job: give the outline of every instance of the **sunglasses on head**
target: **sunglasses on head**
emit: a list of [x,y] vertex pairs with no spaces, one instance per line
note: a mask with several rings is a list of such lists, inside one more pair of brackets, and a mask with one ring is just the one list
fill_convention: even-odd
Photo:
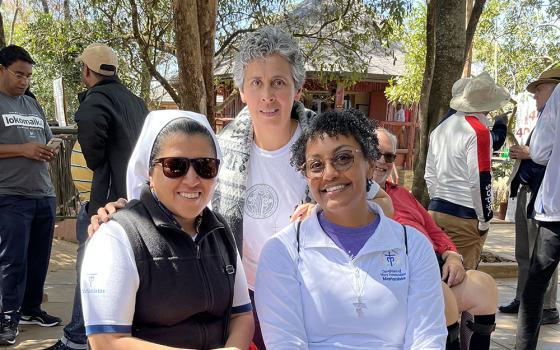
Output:
[[386,163],[393,163],[395,160],[397,156],[396,154],[392,153],[382,153],[379,155],[379,159],[381,159],[381,156],[383,156]]
[[156,164],[161,164],[164,175],[169,178],[177,178],[186,175],[191,165],[192,165],[196,173],[202,178],[207,179],[211,179],[217,177],[220,160],[215,158],[195,158],[191,159],[183,157],[165,157],[156,159],[152,163],[152,167]]

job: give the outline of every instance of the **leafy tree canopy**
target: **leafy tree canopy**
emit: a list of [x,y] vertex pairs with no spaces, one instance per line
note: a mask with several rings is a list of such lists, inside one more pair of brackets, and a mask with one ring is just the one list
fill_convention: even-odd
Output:
[[[473,44],[473,72],[485,70],[496,76],[499,83],[504,86],[513,94],[524,90],[528,82],[538,76],[543,69],[560,59],[560,5],[554,1],[525,0],[521,1],[501,0],[488,0],[479,22]],[[386,94],[389,99],[409,104],[419,101],[425,62],[425,35],[426,7],[421,4],[415,6],[402,25],[398,26],[392,38],[395,42],[401,42],[405,51],[405,74],[391,82]]]

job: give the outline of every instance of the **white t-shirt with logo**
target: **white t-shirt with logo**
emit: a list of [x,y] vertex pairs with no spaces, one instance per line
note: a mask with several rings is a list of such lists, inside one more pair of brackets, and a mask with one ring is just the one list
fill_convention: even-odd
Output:
[[257,266],[262,248],[267,240],[276,233],[288,225],[290,217],[296,207],[305,199],[306,179],[300,172],[295,170],[290,164],[291,153],[290,148],[301,134],[301,130],[298,124],[296,131],[288,143],[280,149],[273,151],[266,151],[253,144],[251,152],[243,219],[243,262],[247,278],[249,289],[254,290]]

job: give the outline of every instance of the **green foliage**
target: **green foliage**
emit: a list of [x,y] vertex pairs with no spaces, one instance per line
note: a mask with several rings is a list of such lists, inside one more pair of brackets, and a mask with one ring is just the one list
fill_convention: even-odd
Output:
[[551,11],[557,11],[554,7],[554,1],[525,1],[514,2],[507,0],[489,0],[482,17],[474,41],[474,51],[473,60],[479,64],[481,69],[497,75],[498,83],[504,86],[512,93],[518,93],[523,91],[528,83],[539,75],[541,71],[551,64],[558,61],[560,57],[560,26],[552,21]]
[[[485,70],[492,74],[496,71],[498,82],[512,93],[522,92],[531,80],[538,76],[543,69],[560,59],[560,25],[552,20],[560,15],[560,6],[555,1],[537,0],[512,1],[508,0],[488,0],[478,24],[473,43],[473,73]],[[424,4],[414,7],[408,16],[392,37],[393,41],[402,43],[405,51],[405,74],[394,81],[390,81],[390,85],[385,92],[389,100],[394,101],[398,100],[406,104],[419,101],[425,63],[425,50],[426,40],[425,33],[426,11]]]
[[73,62],[87,43],[88,38],[83,35],[90,31],[96,33],[89,24],[76,21],[71,25],[65,21],[55,19],[49,14],[36,14],[37,18],[26,27],[21,28],[20,44],[28,50],[36,62],[31,89],[43,107],[49,120],[55,120],[55,110],[53,96],[53,80],[62,76],[64,80],[65,92],[67,99],[67,119],[71,122],[71,118],[78,105],[76,94],[80,90],[81,78],[81,66]]
[[[52,96],[52,80],[61,76],[65,78],[65,90],[68,104],[67,115],[70,122],[78,105],[76,94],[83,89],[80,82],[80,65],[74,63],[74,58],[91,42],[105,42],[116,50],[121,60],[119,75],[131,89],[149,101],[154,76],[147,70],[147,62],[155,67],[161,78],[173,83],[177,74],[171,2],[163,0],[70,0],[71,18],[64,18],[58,5],[50,1],[52,14],[44,14],[39,2],[22,5],[16,28],[15,42],[27,48],[38,63],[35,68],[32,89],[44,107],[49,119],[54,118],[54,104]],[[410,10],[412,1],[408,0],[231,0],[219,0],[217,21],[215,66],[230,61],[246,33],[267,25],[280,26],[295,36],[303,48],[307,66],[320,73],[322,80],[336,79],[346,85],[350,85],[366,73],[372,53],[391,54],[391,34],[401,24],[406,13]],[[137,10],[138,34],[133,31],[133,10]],[[142,55],[142,48],[147,48],[147,55]]]
[[402,22],[405,15],[411,7],[411,1],[397,0],[393,1],[373,0],[366,1],[340,0],[321,1],[317,0],[296,1],[278,0],[255,1],[250,0],[240,1],[219,1],[217,28],[216,38],[217,42],[218,62],[226,62],[232,59],[243,38],[240,32],[255,30],[263,26],[272,25],[278,26],[291,33],[298,39],[303,50],[307,66],[310,70],[319,72],[318,76],[321,81],[337,80],[350,85],[367,73],[371,58],[378,54],[390,55],[392,50],[390,46],[392,34]]
[[401,43],[405,53],[405,75],[389,81],[389,85],[385,92],[388,99],[394,102],[399,101],[406,105],[410,105],[420,100],[420,97],[426,58],[426,8],[424,4],[414,7],[410,14],[405,20],[403,24],[397,27],[398,29],[390,38],[395,42]]
[[[75,63],[75,59],[88,44],[95,42],[102,42],[107,43],[119,52],[123,48],[108,40],[114,37],[110,30],[103,22],[89,19],[82,19],[78,18],[72,21],[67,21],[55,18],[52,14],[30,11],[26,15],[34,19],[26,25],[21,25],[17,27],[16,43],[26,48],[37,63],[34,68],[31,90],[37,97],[50,121],[55,121],[55,108],[53,96],[53,80],[63,76],[67,106],[66,113],[68,123],[73,124],[73,116],[79,104],[77,94],[85,89],[81,82],[81,64]],[[134,84],[130,74],[130,67],[125,55],[119,55],[120,61],[119,76],[125,84],[130,86]]]

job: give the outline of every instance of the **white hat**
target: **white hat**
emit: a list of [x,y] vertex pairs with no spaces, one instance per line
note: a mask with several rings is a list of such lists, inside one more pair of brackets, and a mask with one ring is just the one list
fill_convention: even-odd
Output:
[[510,100],[510,94],[506,89],[496,84],[487,72],[483,72],[477,76],[470,78],[464,78],[455,82],[452,89],[452,98],[450,103],[450,107],[458,111],[465,112],[484,112],[496,110],[505,105]]
[[105,44],[97,43],[92,43],[85,48],[81,55],[78,56],[75,60],[76,63],[83,63],[90,69],[95,72],[105,76],[113,76],[116,74],[118,66],[118,58],[114,50]]
[[178,110],[161,110],[150,112],[146,118],[141,132],[128,164],[126,178],[127,196],[128,200],[135,199],[139,199],[142,186],[148,182],[150,165],[149,162],[154,142],[162,129],[171,122],[180,118],[185,118],[193,120],[201,124],[208,130],[213,139],[216,150],[216,157],[221,160],[221,151],[216,136],[207,119],[204,115],[194,112]]

